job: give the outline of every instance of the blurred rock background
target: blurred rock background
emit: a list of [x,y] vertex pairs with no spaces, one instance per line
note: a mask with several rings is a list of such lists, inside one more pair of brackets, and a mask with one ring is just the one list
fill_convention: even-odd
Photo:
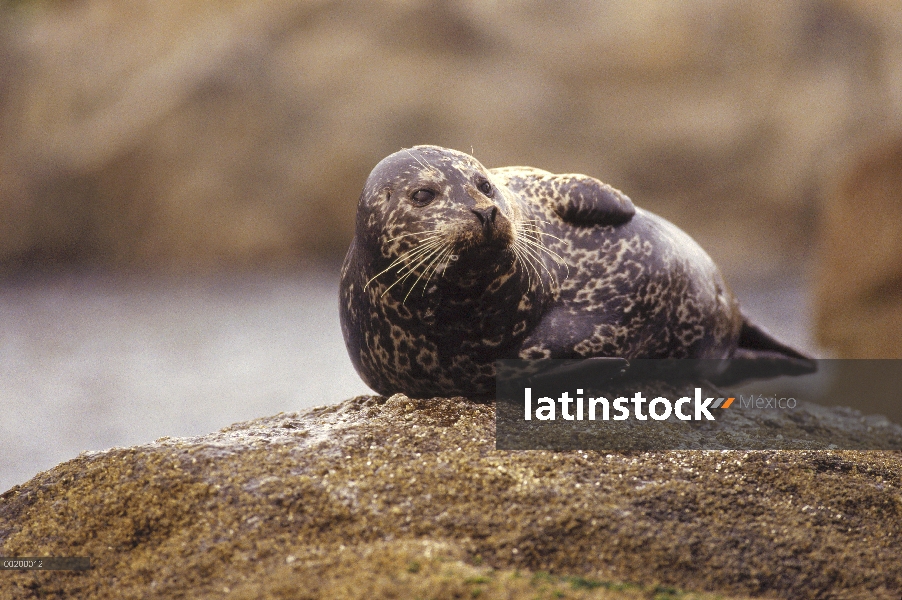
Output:
[[902,136],[876,143],[853,163],[828,198],[822,216],[822,238],[819,247],[815,295],[818,309],[816,325],[819,341],[844,358],[902,358]]
[[[214,274],[334,272],[349,243],[357,197],[369,170],[384,156],[407,145],[433,143],[471,152],[488,167],[524,164],[559,172],[584,172],[610,183],[689,232],[708,250],[755,317],[807,350],[839,356],[900,356],[902,295],[899,291],[900,161],[879,159],[902,129],[902,5],[892,1],[839,0],[745,3],[716,0],[655,1],[409,0],[200,1],[150,0],[2,0],[0,4],[0,271],[5,287],[4,356],[20,356],[20,343],[54,345],[62,338],[49,324],[76,330],[78,339],[97,339],[97,322],[116,330],[106,337],[137,335],[130,326],[134,313],[167,316],[181,305],[154,302],[143,283],[133,307],[119,310],[122,287],[105,288],[103,277],[73,284],[69,274],[78,272],[204,277]],[[332,295],[334,283],[301,277],[287,283],[259,284],[289,312]],[[222,299],[218,284],[190,286],[186,314]],[[5,376],[38,378],[54,362],[40,359]],[[221,308],[217,328],[258,313],[246,308]],[[48,272],[66,274],[64,280],[18,287],[25,278]],[[338,326],[310,342],[310,353],[339,340]],[[60,299],[38,315],[44,288]],[[58,385],[65,388],[69,370],[61,370]],[[843,227],[865,213],[870,220]],[[853,299],[865,308],[846,311]],[[320,312],[333,319],[328,302]],[[91,312],[92,301],[108,308]]]
[[847,153],[876,133],[902,127],[902,10],[898,3],[843,0],[742,3],[713,0],[681,2],[567,2],[444,0],[211,2],[82,0],[52,1],[5,2],[0,217],[0,260],[6,269],[63,264],[196,270],[240,266],[289,267],[304,259],[338,259],[349,244],[355,200],[368,171],[386,154],[415,143],[435,143],[474,152],[486,166],[528,164],[555,171],[585,171],[623,189],[639,203],[675,221],[703,243],[728,272],[791,270],[810,257],[822,202]]

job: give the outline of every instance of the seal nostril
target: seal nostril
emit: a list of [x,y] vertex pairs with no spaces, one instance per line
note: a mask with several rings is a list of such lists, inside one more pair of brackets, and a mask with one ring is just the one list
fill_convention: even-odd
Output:
[[487,226],[493,224],[497,215],[497,207],[493,206],[494,207],[479,209],[471,209],[483,226]]

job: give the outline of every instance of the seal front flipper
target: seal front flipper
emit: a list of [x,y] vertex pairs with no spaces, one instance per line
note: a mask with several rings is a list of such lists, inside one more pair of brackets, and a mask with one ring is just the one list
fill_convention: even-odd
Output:
[[564,220],[577,225],[619,225],[630,220],[635,215],[635,208],[630,198],[618,190],[594,178],[579,174],[553,175],[547,183],[554,191],[552,206],[557,214]]
[[813,359],[776,339],[764,329],[752,323],[744,314],[739,339],[728,368],[722,373],[710,380],[717,385],[730,385],[753,379],[766,379],[778,377],[810,374],[817,371],[817,364]]
[[525,167],[509,167],[490,170],[492,173],[507,178],[507,185],[517,192],[522,192],[526,195],[542,199],[549,204],[556,214],[569,223],[580,226],[603,225],[619,225],[630,220],[635,215],[635,207],[629,197],[618,190],[590,176],[579,174],[553,174],[542,170]]

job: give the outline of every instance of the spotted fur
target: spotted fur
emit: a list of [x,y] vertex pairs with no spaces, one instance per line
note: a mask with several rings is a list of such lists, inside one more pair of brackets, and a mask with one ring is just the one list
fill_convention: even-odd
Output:
[[490,394],[494,389],[494,360],[506,358],[569,358],[601,356],[632,358],[728,358],[735,354],[744,322],[738,305],[709,256],[683,231],[660,217],[634,206],[626,195],[586,175],[557,175],[527,167],[486,168],[468,154],[433,146],[420,146],[390,155],[373,168],[359,201],[355,235],[341,271],[340,306],[343,335],[353,364],[367,385],[382,394],[401,392],[416,397]]

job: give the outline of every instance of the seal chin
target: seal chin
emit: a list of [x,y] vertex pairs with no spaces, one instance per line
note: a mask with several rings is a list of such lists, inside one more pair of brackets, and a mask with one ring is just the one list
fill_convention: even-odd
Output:
[[495,262],[503,262],[508,263],[512,252],[510,245],[497,241],[489,242],[463,249],[459,253],[459,264],[465,264],[476,263],[481,264],[484,269]]

